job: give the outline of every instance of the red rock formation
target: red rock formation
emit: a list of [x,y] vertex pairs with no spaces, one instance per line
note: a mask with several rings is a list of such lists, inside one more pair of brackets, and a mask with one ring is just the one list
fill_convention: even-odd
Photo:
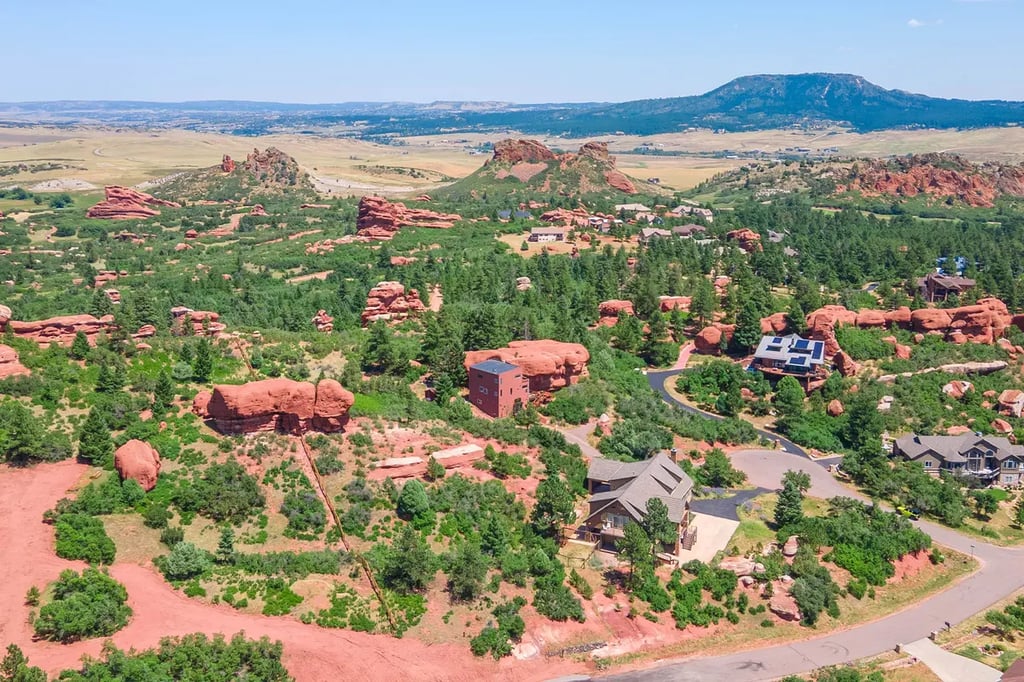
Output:
[[146,338],[150,338],[156,334],[156,328],[152,325],[143,325],[131,336],[136,339]]
[[425,311],[425,307],[419,297],[419,292],[414,289],[410,289],[407,294],[404,285],[399,282],[386,281],[378,283],[369,293],[366,306],[361,315],[361,319],[364,326],[378,320],[393,321],[402,320],[412,315],[417,315]]
[[735,329],[735,325],[728,325],[716,323],[701,330],[694,339],[695,351],[702,354],[717,355],[721,353],[721,348],[723,343],[727,345],[731,340],[733,333]]
[[889,327],[898,327],[904,329],[909,329],[911,321],[911,311],[909,307],[903,306],[902,307],[889,311],[885,313],[886,322]]
[[317,313],[311,320],[318,331],[328,333],[333,331],[333,322],[334,318],[328,314],[324,309],[319,309]]
[[856,320],[856,325],[861,328],[868,328],[883,327],[887,326],[887,320],[886,315],[883,311],[870,309],[862,309],[857,313]]
[[99,288],[106,284],[118,280],[118,273],[115,271],[101,271],[94,277],[93,288]]
[[846,411],[842,403],[838,399],[834,399],[830,401],[827,407],[827,412],[830,416],[837,417],[841,415]]
[[528,378],[531,392],[550,391],[576,383],[581,376],[586,376],[589,354],[585,347],[579,344],[562,342],[551,340],[533,340],[529,341],[513,341],[505,348],[493,350],[468,351],[464,362],[467,369],[474,364],[488,360],[495,359],[513,364],[521,368],[524,376]]
[[555,160],[557,155],[540,142],[536,140],[524,139],[505,139],[495,143],[493,155],[489,163],[505,163],[509,164],[526,163],[536,163]]
[[187,250],[192,250],[193,248],[192,246],[183,242],[179,242],[174,247],[174,252],[181,252]]
[[236,165],[234,161],[229,155],[225,154],[222,158],[221,168],[222,172],[226,173],[230,173],[234,171],[236,167]]
[[952,198],[974,207],[991,207],[999,194],[1024,196],[1024,166],[1008,166],[994,163],[975,165],[955,155],[926,154],[895,159],[875,161],[867,164],[859,163],[856,171],[851,169],[847,182],[837,185],[836,192],[854,191],[866,196],[886,195],[890,196],[911,197],[923,194],[936,199]]
[[392,256],[390,259],[390,264],[393,266],[405,266],[415,262],[418,260],[416,257],[396,256]]
[[268,216],[267,212],[262,204],[255,204],[251,209],[249,213],[250,216],[259,217],[263,217]]
[[188,229],[184,234],[184,239],[195,239],[199,236],[197,230],[193,229]]
[[840,351],[833,356],[833,364],[836,370],[841,376],[846,377],[855,376],[859,370],[858,364],[844,351]]
[[203,419],[207,419],[209,416],[208,406],[212,396],[209,391],[199,391],[196,395],[193,401],[192,412]]
[[676,309],[683,311],[688,311],[691,303],[691,297],[683,296],[659,296],[659,307],[662,313],[666,313]]
[[179,207],[178,203],[155,198],[151,195],[128,188],[119,186],[106,186],[105,191],[105,200],[89,208],[86,213],[86,217],[100,219],[144,219],[160,214],[154,206]]
[[613,326],[616,324],[620,311],[629,316],[636,316],[632,302],[627,300],[609,300],[600,303],[598,307],[599,318],[598,324],[604,326]]
[[996,433],[1005,435],[1014,433],[1013,427],[1006,421],[1000,418],[997,418],[992,421],[990,425]]
[[588,227],[590,214],[585,208],[579,208],[571,210],[561,208],[557,208],[544,212],[539,219],[544,222],[564,225],[568,227]]
[[530,278],[524,276],[516,279],[516,287],[517,291],[529,291],[532,287],[532,282]]
[[242,385],[220,385],[215,387],[207,402],[205,396],[201,400],[198,395],[192,409],[198,413],[204,411],[220,431],[226,433],[244,433],[258,431],[280,431],[299,435],[311,428],[326,431],[337,431],[344,427],[349,410],[354,402],[354,396],[334,380],[323,380],[316,386],[308,382],[299,382],[284,378],[257,381]]
[[187,325],[191,325],[191,334],[198,336],[204,335],[215,338],[226,330],[226,325],[219,322],[219,313],[207,311],[196,311],[183,306],[176,306],[170,310],[172,316],[171,327],[172,334],[181,335],[189,333]]
[[634,194],[638,193],[636,187],[628,177],[620,171],[616,170],[609,170],[604,172],[604,179],[610,186],[626,194]]
[[392,203],[381,197],[373,196],[365,196],[360,200],[357,219],[357,235],[371,240],[382,241],[389,241],[401,227],[410,226],[445,229],[453,226],[456,221],[462,220],[461,216],[454,214],[443,214],[424,209],[411,209],[398,202]]
[[11,320],[6,323],[6,329],[17,337],[32,340],[42,345],[53,343],[68,347],[72,344],[77,333],[82,331],[91,345],[95,345],[97,335],[108,332],[115,328],[113,315],[107,315],[98,319],[91,315],[78,315],[61,316],[35,321],[17,321]]
[[30,370],[21,364],[19,356],[15,349],[6,345],[0,344],[0,379],[4,379],[8,377],[20,375],[30,375]]
[[958,400],[962,398],[968,393],[974,391],[974,387],[971,382],[963,380],[955,380],[945,384],[942,388],[942,393],[952,398]]
[[795,622],[800,620],[800,611],[795,599],[789,592],[789,586],[778,580],[774,585],[774,591],[769,603],[769,610],[784,621]]
[[112,304],[119,304],[121,301],[121,295],[119,289],[105,289],[104,293]]
[[158,476],[161,466],[161,459],[157,450],[143,440],[131,439],[114,452],[114,466],[122,480],[132,479],[136,481],[147,491],[152,490],[156,485]]
[[0,305],[0,331],[3,331],[8,321],[11,319],[12,313],[11,309],[5,305]]
[[761,328],[762,334],[769,335],[782,335],[788,330],[789,324],[788,315],[782,311],[761,319]]
[[727,240],[737,242],[741,249],[749,253],[763,250],[760,234],[748,228],[735,229],[725,234]]

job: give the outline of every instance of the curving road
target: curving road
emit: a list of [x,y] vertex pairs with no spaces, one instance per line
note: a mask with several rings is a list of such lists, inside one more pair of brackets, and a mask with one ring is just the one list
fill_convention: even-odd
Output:
[[[664,662],[656,667],[606,676],[600,679],[627,682],[684,682],[727,679],[731,682],[760,682],[812,671],[822,667],[845,664],[892,650],[896,645],[920,639],[950,623],[959,623],[1024,587],[1024,571],[1020,570],[1024,549],[997,547],[963,535],[943,526],[926,521],[916,521],[916,525],[931,536],[935,542],[979,559],[980,569],[948,589],[890,616],[843,631],[790,643],[719,656],[692,658]],[[749,482],[756,486],[775,489],[786,470],[802,470],[811,477],[811,494],[818,497],[857,496],[841,485],[819,464],[807,458],[806,453],[784,441],[787,451],[751,449],[731,454],[733,465],[747,473]],[[681,404],[664,390],[664,381],[678,370],[648,374],[652,387],[669,403],[696,414],[705,413]]]
[[[669,369],[671,370],[653,371],[647,371],[648,383],[654,391],[658,393],[665,402],[685,412],[718,421],[724,420],[722,416],[713,414],[683,403],[670,394],[665,387],[665,381],[681,373],[683,369]],[[784,450],[809,459],[808,455],[805,450],[788,439],[774,432],[754,427],[758,436],[766,440],[778,442]]]

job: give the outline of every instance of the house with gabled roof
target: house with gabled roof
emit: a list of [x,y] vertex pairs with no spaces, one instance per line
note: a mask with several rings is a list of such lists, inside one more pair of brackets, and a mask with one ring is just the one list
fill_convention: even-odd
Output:
[[919,462],[926,472],[938,477],[942,472],[973,478],[985,484],[1016,485],[1021,484],[1024,471],[1024,447],[1011,443],[1007,438],[973,432],[954,436],[926,436],[915,434],[908,434],[896,440],[893,445],[893,454],[909,461]]
[[669,520],[677,526],[674,545],[660,548],[677,555],[683,545],[692,543],[693,532],[690,526],[690,512],[694,483],[672,458],[662,451],[647,460],[638,462],[624,462],[597,457],[592,459],[588,468],[587,485],[590,493],[588,513],[582,524],[585,534],[598,540],[601,549],[615,552],[617,540],[623,537],[625,527],[630,521],[641,523],[645,516],[648,501],[653,498],[661,500],[668,510]]

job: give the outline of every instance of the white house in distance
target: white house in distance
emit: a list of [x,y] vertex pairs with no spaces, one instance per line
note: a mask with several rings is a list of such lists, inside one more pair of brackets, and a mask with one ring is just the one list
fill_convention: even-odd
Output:
[[566,229],[554,227],[536,227],[531,229],[528,241],[541,243],[550,242],[556,242],[565,241],[566,235]]

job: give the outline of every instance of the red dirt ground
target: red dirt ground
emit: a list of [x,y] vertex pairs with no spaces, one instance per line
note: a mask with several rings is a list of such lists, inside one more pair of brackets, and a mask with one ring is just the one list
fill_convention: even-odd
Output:
[[[150,564],[114,563],[109,573],[125,585],[134,614],[128,626],[110,638],[118,647],[142,649],[156,645],[161,637],[195,632],[233,634],[243,630],[250,637],[266,636],[284,643],[284,662],[299,682],[312,682],[354,679],[369,682],[400,679],[471,681],[486,679],[533,681],[585,671],[581,663],[540,657],[527,661],[474,658],[465,645],[438,644],[428,645],[410,638],[402,639],[306,625],[287,617],[268,617],[237,612],[229,606],[207,604],[187,598],[170,587]],[[53,528],[41,522],[42,513],[70,490],[89,469],[72,461],[23,469],[0,468],[0,538],[6,551],[0,564],[0,644],[13,643],[19,645],[32,662],[53,675],[62,669],[77,667],[82,655],[98,656],[103,642],[102,638],[66,645],[33,640],[23,596],[32,584],[41,587],[54,580],[64,568],[82,569],[83,564],[59,559],[54,552]]]

